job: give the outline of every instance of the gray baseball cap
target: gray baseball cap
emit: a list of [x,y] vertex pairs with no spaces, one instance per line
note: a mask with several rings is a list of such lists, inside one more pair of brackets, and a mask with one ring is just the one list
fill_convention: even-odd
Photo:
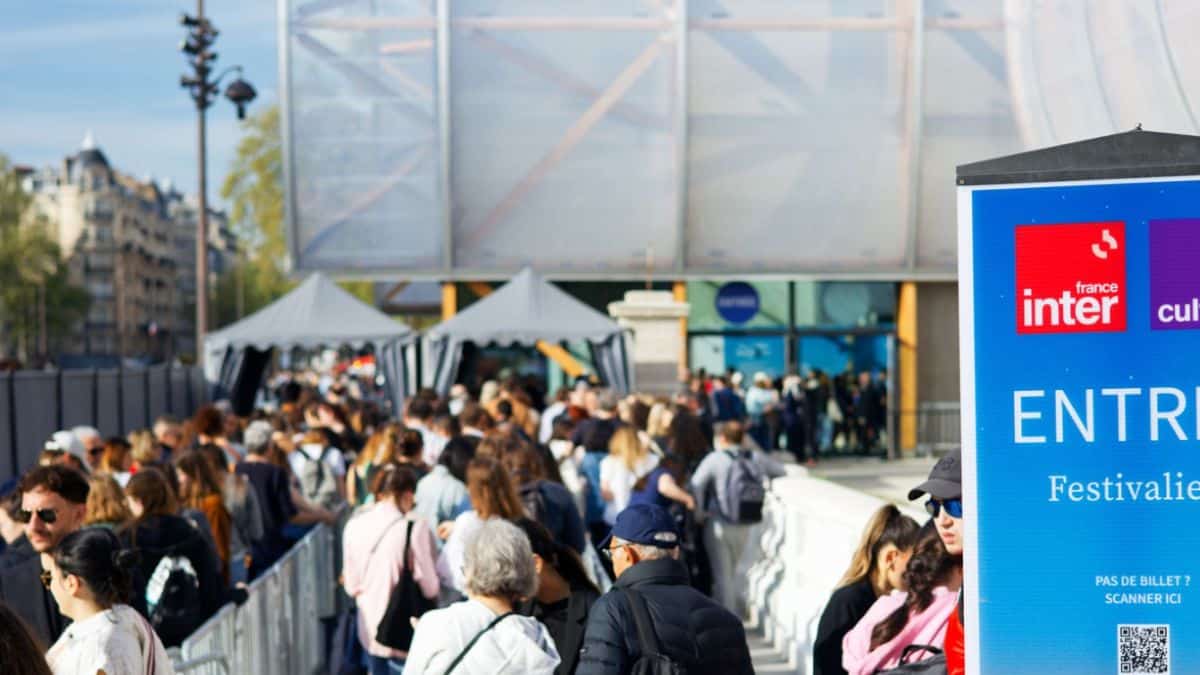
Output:
[[943,457],[934,465],[927,480],[914,488],[908,494],[908,500],[914,500],[926,494],[937,499],[957,499],[962,497],[962,487],[961,450],[956,449]]

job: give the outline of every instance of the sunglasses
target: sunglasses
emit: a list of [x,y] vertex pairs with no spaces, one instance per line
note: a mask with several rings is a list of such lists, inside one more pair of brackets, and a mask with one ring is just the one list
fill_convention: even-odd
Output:
[[926,510],[931,516],[935,518],[939,517],[940,512],[944,508],[947,514],[953,518],[963,518],[963,505],[961,499],[953,499],[943,500],[931,499],[925,503]]
[[47,524],[54,524],[57,519],[57,513],[55,509],[38,509],[31,511],[20,509],[18,512],[18,520],[23,523],[29,523],[35,513],[41,521]]
[[52,573],[48,570],[44,570],[39,573],[39,577],[42,584],[46,589],[50,589],[52,581]]

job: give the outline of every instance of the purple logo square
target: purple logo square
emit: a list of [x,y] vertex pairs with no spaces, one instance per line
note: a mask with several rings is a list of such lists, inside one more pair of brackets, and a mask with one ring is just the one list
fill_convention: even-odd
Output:
[[1156,330],[1200,329],[1200,264],[1200,219],[1150,220],[1150,277],[1151,329]]

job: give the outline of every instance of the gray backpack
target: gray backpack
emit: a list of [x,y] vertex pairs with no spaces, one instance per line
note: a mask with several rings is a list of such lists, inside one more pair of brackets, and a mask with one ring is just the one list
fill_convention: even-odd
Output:
[[295,450],[303,454],[305,461],[299,476],[301,491],[306,499],[327,509],[334,510],[339,506],[342,500],[337,488],[337,480],[328,464],[324,460],[328,453],[334,449],[330,447],[325,447],[319,456],[314,458],[302,447]]
[[726,479],[725,503],[720,504],[722,515],[728,522],[738,524],[751,524],[761,522],[765,498],[764,478],[762,470],[754,461],[752,453],[747,450],[727,451],[733,461]]

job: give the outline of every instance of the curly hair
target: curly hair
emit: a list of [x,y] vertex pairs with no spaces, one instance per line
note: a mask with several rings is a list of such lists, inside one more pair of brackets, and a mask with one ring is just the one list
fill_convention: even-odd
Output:
[[906,602],[875,627],[872,632],[870,646],[872,650],[896,637],[903,629],[911,615],[922,612],[932,604],[936,587],[944,585],[961,561],[947,552],[932,520],[923,527],[903,577],[907,590]]

